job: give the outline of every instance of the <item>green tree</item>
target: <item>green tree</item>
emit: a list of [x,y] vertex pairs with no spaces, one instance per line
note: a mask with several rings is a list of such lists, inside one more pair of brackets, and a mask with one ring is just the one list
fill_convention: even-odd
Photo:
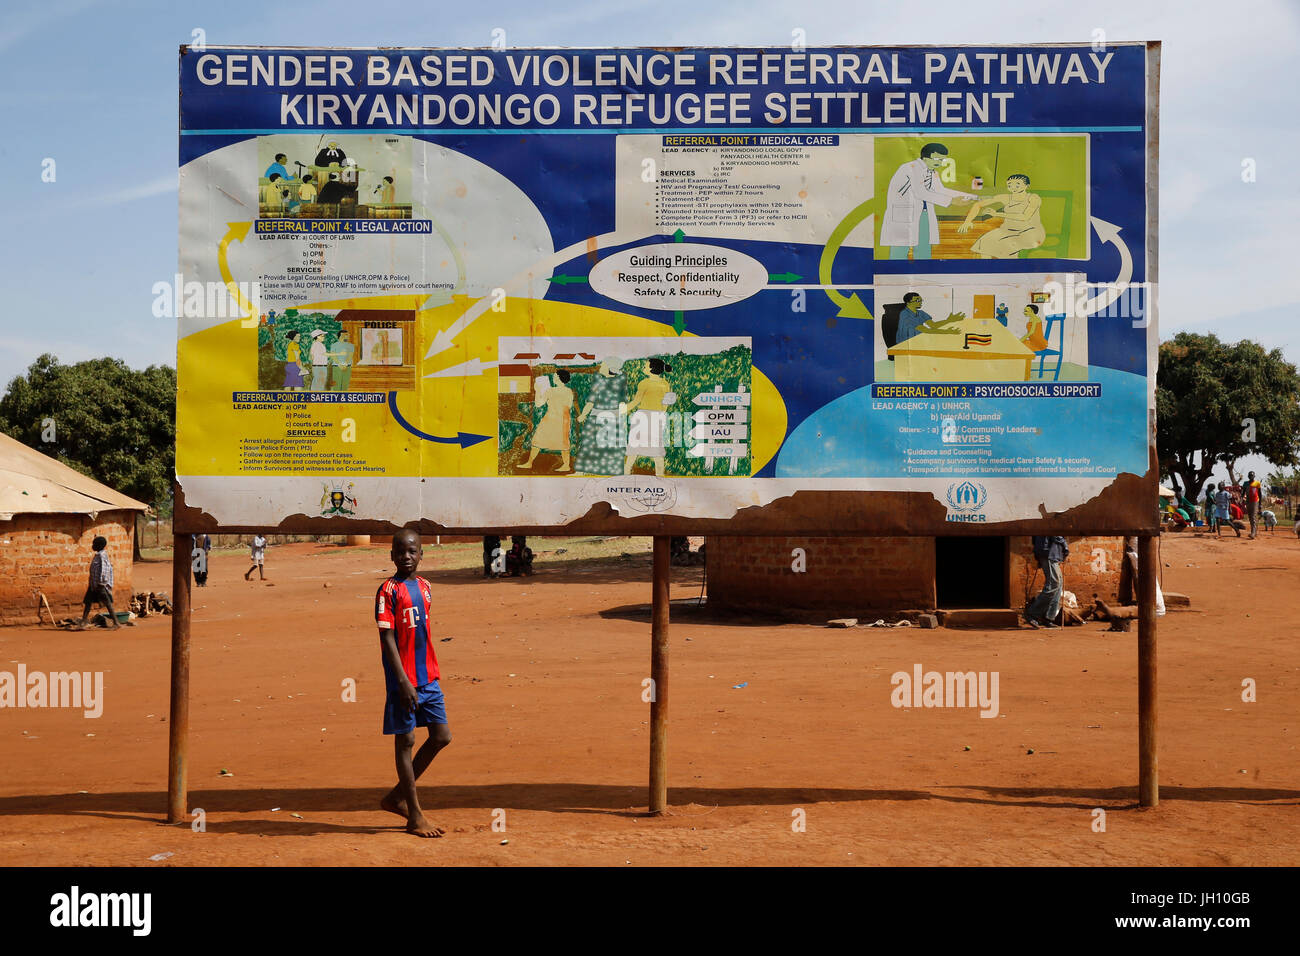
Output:
[[1213,335],[1182,332],[1160,346],[1156,397],[1158,458],[1162,476],[1176,480],[1183,495],[1196,500],[1217,464],[1223,463],[1234,485],[1237,481],[1234,470],[1236,461],[1247,454],[1260,454],[1279,467],[1300,464],[1300,375],[1277,348],[1270,351],[1247,339],[1230,345]]
[[1293,469],[1289,471],[1280,470],[1269,475],[1265,482],[1267,494],[1284,499],[1287,519],[1295,516],[1295,501],[1300,495],[1300,471]]
[[43,354],[28,368],[26,375],[13,378],[0,402],[0,431],[127,495],[155,506],[155,510],[169,510],[174,471],[176,370],[162,365],[135,371],[118,359],[102,358],[63,366],[53,355]]

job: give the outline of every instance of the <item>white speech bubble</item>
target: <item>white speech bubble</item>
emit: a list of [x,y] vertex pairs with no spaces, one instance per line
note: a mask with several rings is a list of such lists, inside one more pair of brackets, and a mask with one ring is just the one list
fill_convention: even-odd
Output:
[[600,294],[624,304],[663,311],[696,311],[733,304],[755,294],[769,283],[768,269],[751,256],[727,248],[705,244],[673,242],[642,246],[615,253],[601,260],[589,273],[590,286]]

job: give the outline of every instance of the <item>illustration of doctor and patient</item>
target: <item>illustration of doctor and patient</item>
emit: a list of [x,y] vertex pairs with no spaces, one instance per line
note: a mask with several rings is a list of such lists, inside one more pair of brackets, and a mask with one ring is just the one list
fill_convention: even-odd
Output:
[[[949,161],[949,150],[943,143],[931,142],[922,146],[918,158],[901,164],[893,174],[887,188],[885,213],[881,224],[880,245],[889,247],[889,259],[931,259],[935,246],[941,243],[939,219],[935,209],[945,209],[952,205],[970,205],[964,220],[956,229],[957,236],[965,237],[971,232],[981,214],[1001,221],[996,227],[981,233],[963,250],[964,240],[957,240],[960,252],[945,250],[943,257],[976,257],[984,259],[1015,259],[1021,252],[1038,249],[1048,238],[1041,219],[1042,197],[1030,190],[1032,180],[1024,173],[1014,173],[1004,178],[1005,191],[983,198],[974,193],[950,188],[942,183],[942,170]],[[982,178],[974,177],[972,187],[983,187]]]

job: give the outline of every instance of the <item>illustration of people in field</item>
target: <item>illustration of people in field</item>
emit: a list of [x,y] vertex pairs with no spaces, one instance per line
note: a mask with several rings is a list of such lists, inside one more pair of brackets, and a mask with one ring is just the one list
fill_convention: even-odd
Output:
[[[712,426],[718,407],[733,409],[723,418],[747,422],[752,356],[748,340],[720,339],[710,352],[654,354],[650,349],[663,347],[663,340],[582,340],[575,351],[538,352],[530,340],[501,340],[501,356],[514,356],[498,367],[499,474],[505,475],[548,474],[599,476],[646,474],[668,476],[749,474],[748,425]],[[694,345],[697,350],[710,348],[706,339]],[[639,341],[648,342],[644,349],[634,348]]]
[[570,472],[571,422],[575,401],[573,392],[568,386],[572,374],[566,369],[561,369],[554,373],[555,384],[550,384],[551,379],[545,376],[538,379],[536,388],[537,406],[545,408],[541,421],[530,438],[531,452],[528,461],[517,466],[522,469],[532,469],[540,452],[545,450],[560,454],[560,463],[553,471],[560,472]]

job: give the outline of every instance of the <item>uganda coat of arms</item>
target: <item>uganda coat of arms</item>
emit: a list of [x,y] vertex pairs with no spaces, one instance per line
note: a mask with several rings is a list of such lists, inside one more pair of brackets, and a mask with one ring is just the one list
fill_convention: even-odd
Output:
[[354,493],[355,483],[350,481],[340,481],[332,483],[323,483],[323,493],[320,504],[320,514],[327,517],[336,516],[349,516],[355,514],[358,507],[358,503]]

